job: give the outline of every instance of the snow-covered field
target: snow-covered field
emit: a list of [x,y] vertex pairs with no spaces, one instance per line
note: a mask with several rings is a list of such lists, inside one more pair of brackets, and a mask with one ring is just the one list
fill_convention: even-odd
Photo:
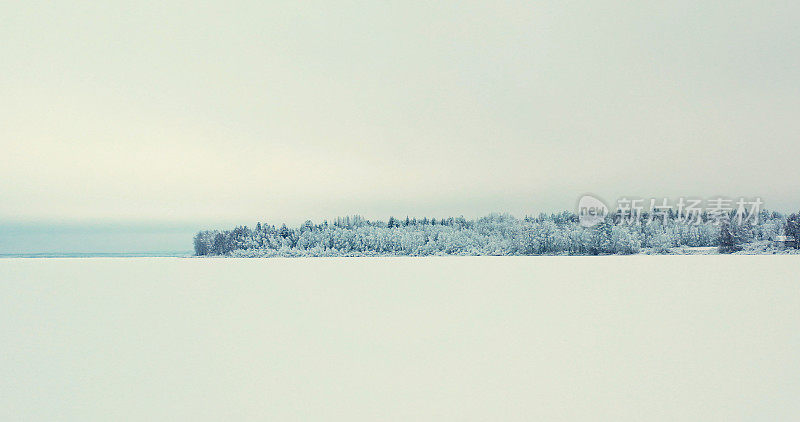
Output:
[[493,257],[290,259],[243,260],[237,259],[128,258],[94,259],[0,259],[0,420],[437,420],[798,420],[800,413],[800,259],[795,256],[610,256],[606,257]]

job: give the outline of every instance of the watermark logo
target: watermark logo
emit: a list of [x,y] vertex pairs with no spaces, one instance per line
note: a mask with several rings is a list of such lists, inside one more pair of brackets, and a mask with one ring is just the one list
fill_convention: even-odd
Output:
[[609,212],[608,207],[599,199],[590,195],[583,195],[578,202],[578,216],[580,225],[584,227],[592,227],[604,221]]
[[580,225],[584,227],[592,227],[605,220],[607,216],[611,216],[615,224],[632,225],[648,224],[658,220],[666,224],[671,221],[695,225],[710,223],[717,225],[727,222],[742,224],[746,222],[757,224],[763,202],[760,197],[752,198],[741,197],[736,200],[730,198],[716,197],[705,200],[695,198],[679,197],[676,202],[666,198],[632,199],[624,197],[617,200],[615,211],[609,215],[609,209],[602,200],[591,195],[584,195],[579,199],[577,212]]

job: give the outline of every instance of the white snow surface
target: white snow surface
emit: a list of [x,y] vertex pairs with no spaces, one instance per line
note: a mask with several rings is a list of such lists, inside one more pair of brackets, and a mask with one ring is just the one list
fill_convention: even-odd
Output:
[[153,420],[361,420],[434,421],[505,420],[799,420],[800,406],[800,256],[644,256],[520,257],[205,259],[176,258],[0,259],[0,420]]

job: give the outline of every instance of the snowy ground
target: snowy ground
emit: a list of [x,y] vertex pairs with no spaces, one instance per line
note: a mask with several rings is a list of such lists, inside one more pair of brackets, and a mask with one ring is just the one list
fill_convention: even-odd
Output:
[[800,256],[643,256],[597,257],[494,257],[291,259],[260,260],[153,258],[85,259],[0,259],[0,420],[564,420],[798,420],[800,408]]

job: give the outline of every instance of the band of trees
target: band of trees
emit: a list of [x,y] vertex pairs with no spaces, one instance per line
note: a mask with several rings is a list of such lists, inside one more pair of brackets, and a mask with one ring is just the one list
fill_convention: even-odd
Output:
[[566,212],[519,219],[506,214],[494,214],[473,220],[462,218],[430,219],[390,218],[388,222],[368,220],[356,215],[318,224],[308,221],[296,228],[258,223],[253,229],[243,226],[228,230],[201,231],[194,237],[194,249],[197,256],[216,255],[247,257],[360,256],[498,255],[574,255],[635,254],[645,247],[656,253],[668,253],[672,247],[718,247],[721,253],[738,251],[743,244],[774,239],[784,234],[800,241],[800,219],[796,213],[788,217],[776,212],[761,211],[755,224],[750,219],[740,222],[732,215],[721,224],[702,214],[697,224],[673,214],[654,220],[643,214],[638,224],[624,223],[610,216],[596,226],[589,228],[581,226],[577,214]]

